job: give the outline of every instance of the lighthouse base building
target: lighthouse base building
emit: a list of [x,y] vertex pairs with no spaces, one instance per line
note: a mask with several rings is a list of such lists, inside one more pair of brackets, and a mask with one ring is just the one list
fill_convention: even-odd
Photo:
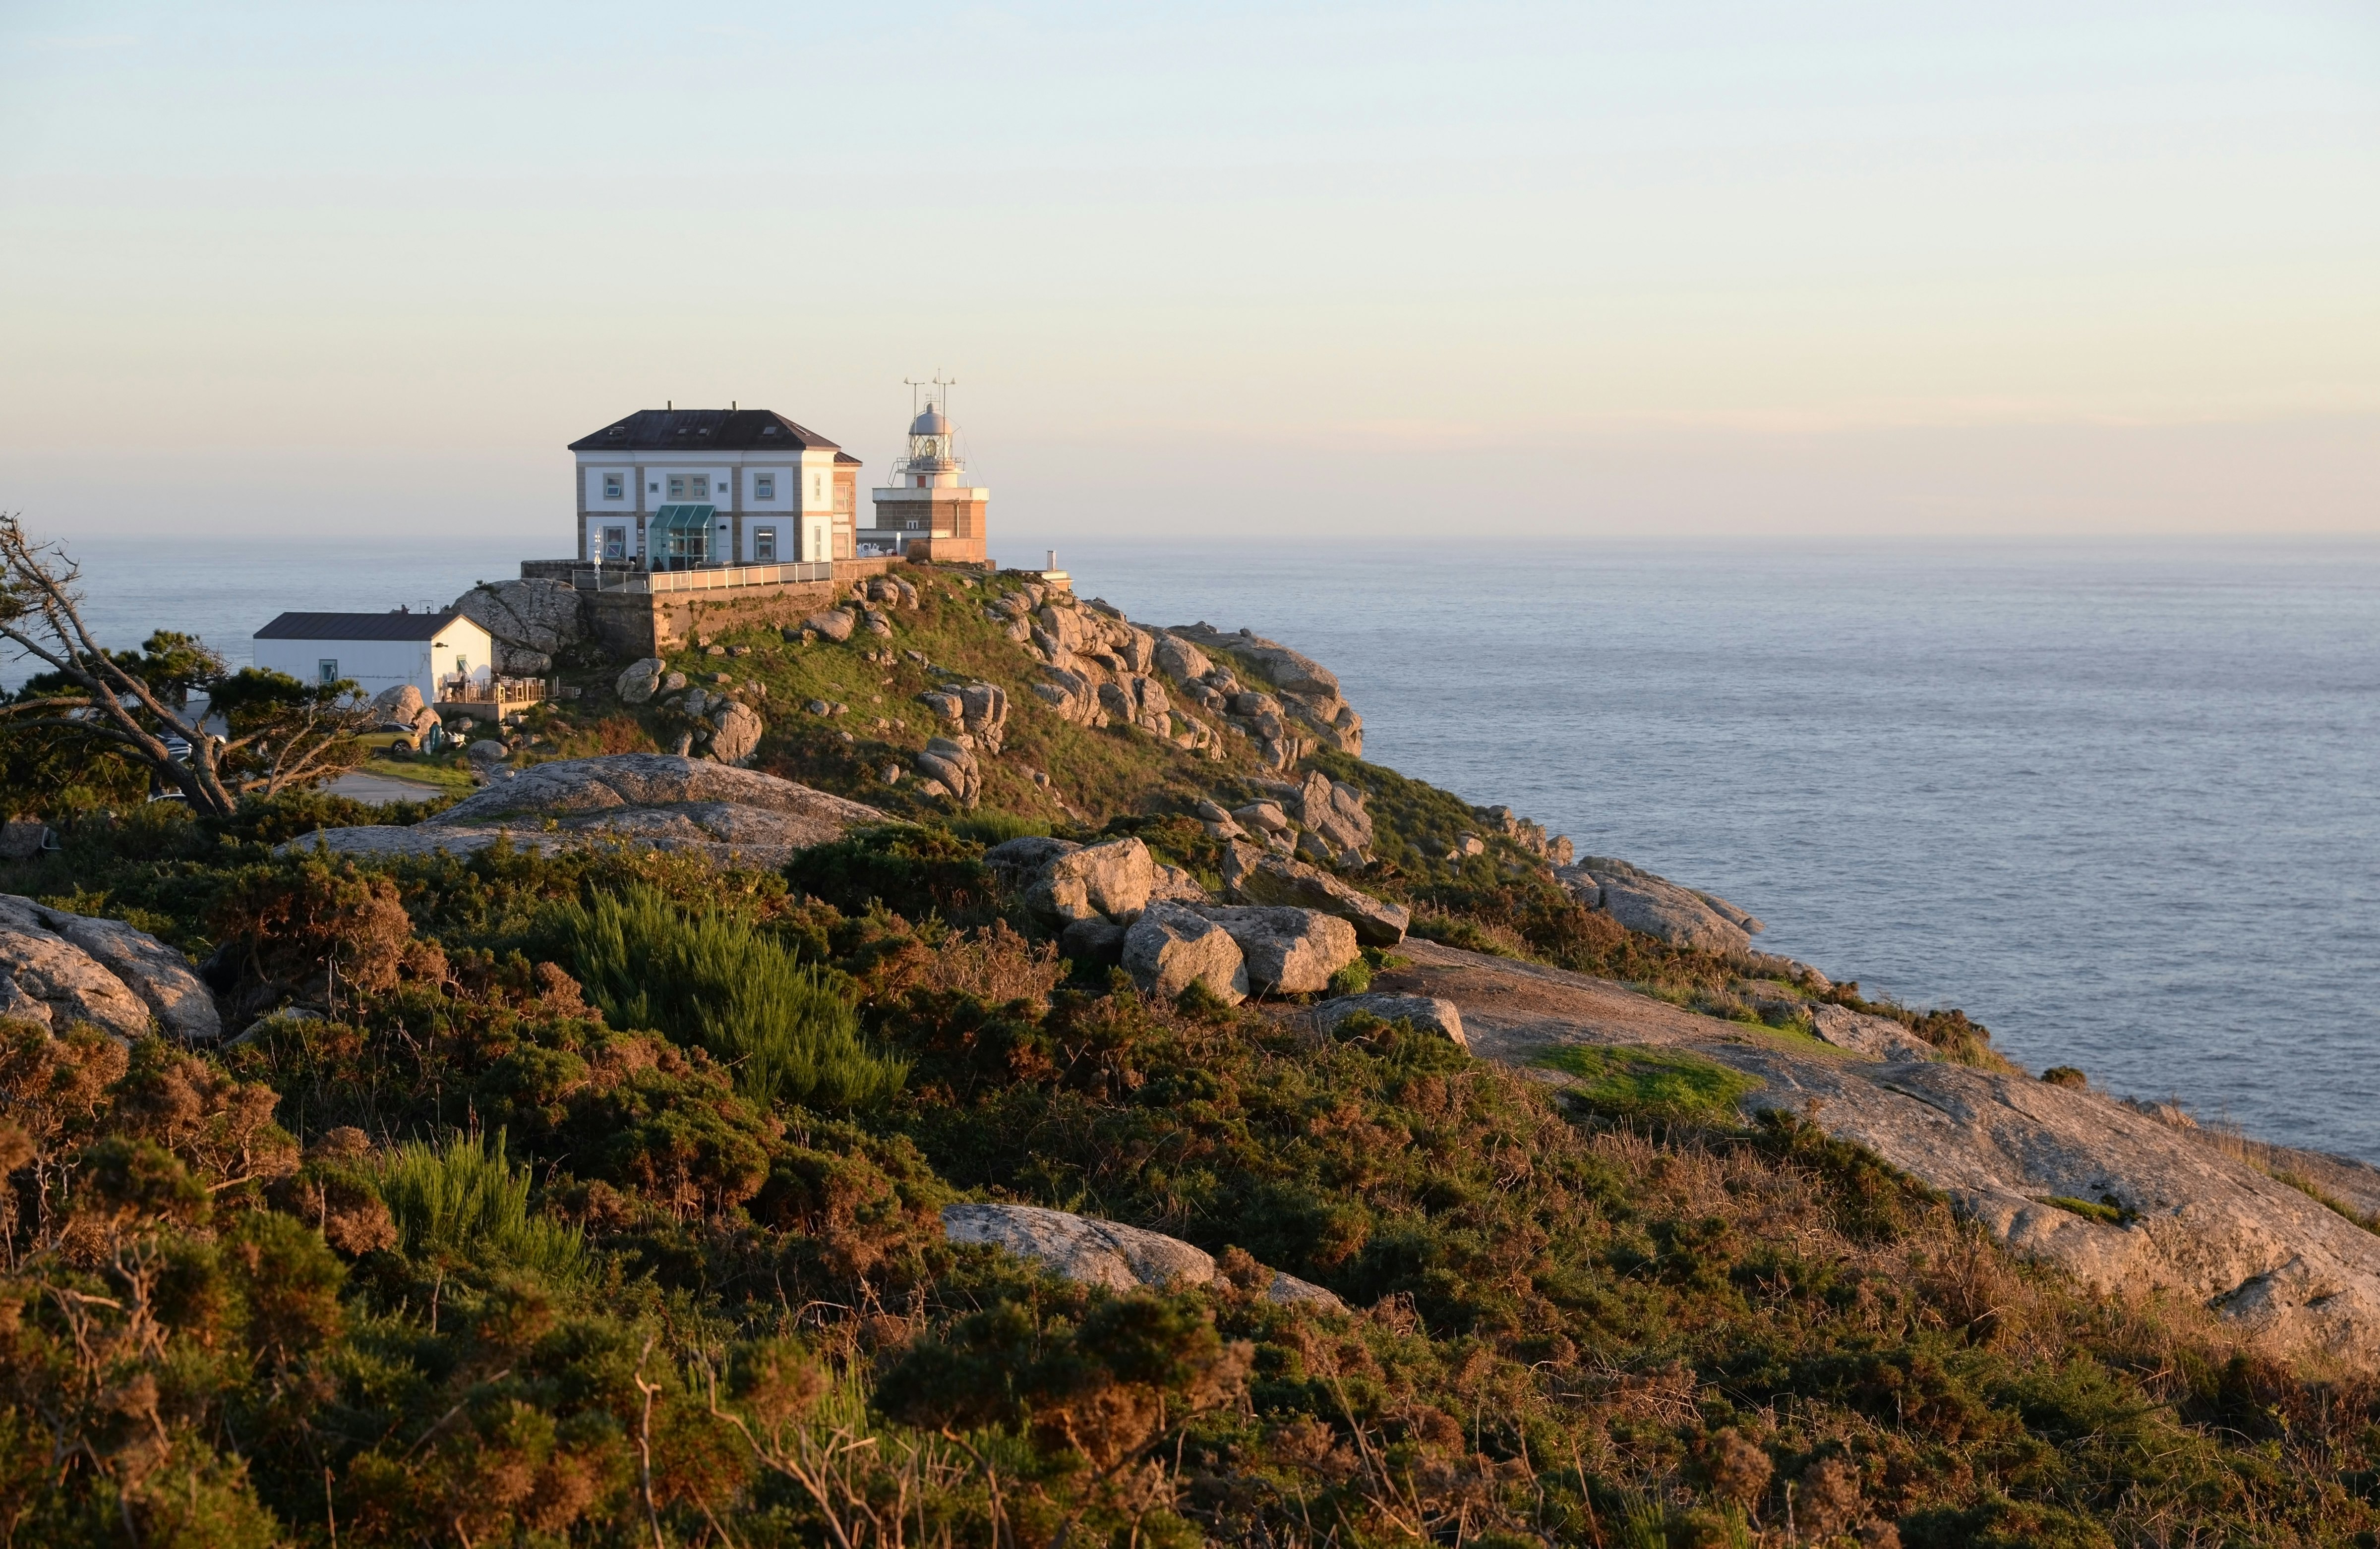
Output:
[[[896,555],[917,563],[988,563],[986,516],[990,490],[968,483],[953,425],[945,416],[944,403],[929,397],[914,418],[908,432],[908,454],[894,467],[890,484],[871,490],[875,526],[856,535],[861,551]],[[936,381],[938,393],[950,384]]]

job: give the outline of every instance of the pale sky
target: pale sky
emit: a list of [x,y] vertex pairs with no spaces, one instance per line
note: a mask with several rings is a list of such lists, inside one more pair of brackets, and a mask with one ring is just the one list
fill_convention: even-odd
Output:
[[2380,5],[2359,3],[1592,4],[936,6],[121,4],[0,2],[0,502],[50,534],[521,532],[526,551],[570,542],[569,439],[662,403],[775,407],[886,470],[910,401],[901,380],[943,369],[1001,539],[1685,535],[2380,532]]

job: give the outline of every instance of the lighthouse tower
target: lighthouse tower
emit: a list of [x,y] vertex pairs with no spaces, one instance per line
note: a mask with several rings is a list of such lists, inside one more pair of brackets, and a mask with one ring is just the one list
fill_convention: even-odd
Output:
[[990,490],[968,484],[954,426],[948,417],[948,390],[956,383],[937,377],[929,382],[913,381],[913,418],[907,432],[907,454],[893,466],[890,485],[872,490],[875,528],[856,535],[861,546],[901,554],[911,561],[980,563],[988,558],[985,519]]

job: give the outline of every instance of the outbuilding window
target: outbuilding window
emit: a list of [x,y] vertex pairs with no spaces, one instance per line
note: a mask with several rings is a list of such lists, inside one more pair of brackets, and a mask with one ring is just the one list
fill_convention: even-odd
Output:
[[339,681],[338,661],[334,659],[321,659],[318,662],[319,682],[326,686]]

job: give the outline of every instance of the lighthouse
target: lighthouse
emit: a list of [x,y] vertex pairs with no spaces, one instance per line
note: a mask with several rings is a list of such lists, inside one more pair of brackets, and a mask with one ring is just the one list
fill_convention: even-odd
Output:
[[908,428],[906,455],[893,466],[889,485],[872,490],[875,528],[856,534],[861,548],[900,554],[912,561],[983,564],[988,557],[985,520],[990,490],[968,483],[955,428],[948,414],[949,389],[956,383],[938,377],[928,382],[913,381],[913,415]]

